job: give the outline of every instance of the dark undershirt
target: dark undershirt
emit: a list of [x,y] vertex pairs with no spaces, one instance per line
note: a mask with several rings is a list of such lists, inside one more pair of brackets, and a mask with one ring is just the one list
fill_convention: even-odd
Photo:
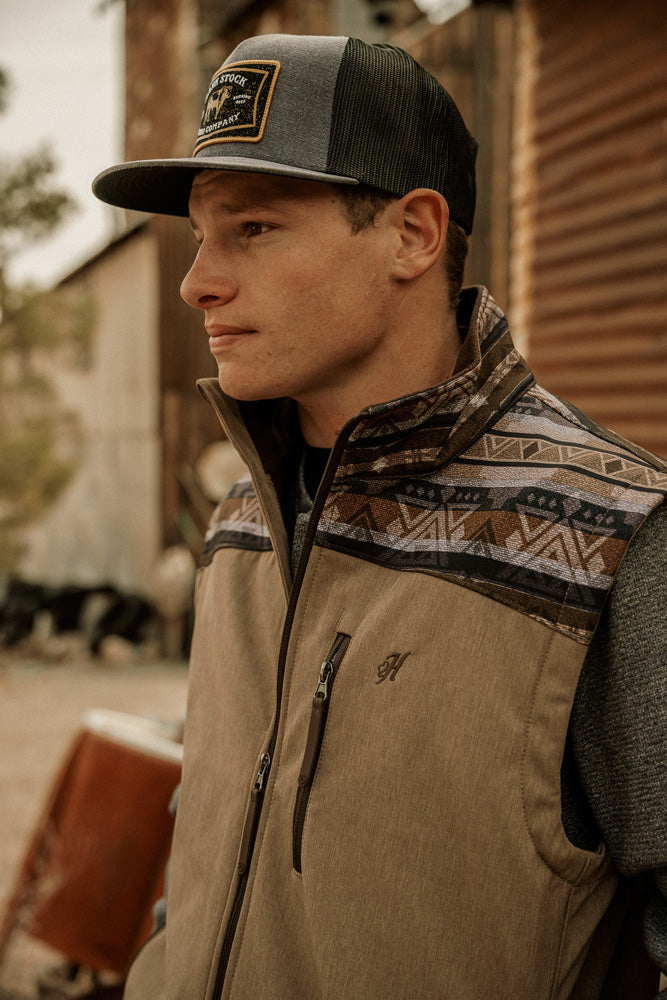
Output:
[[330,449],[315,447],[305,443],[304,458],[304,484],[308,493],[310,498],[314,500],[318,487],[323,475],[330,455]]

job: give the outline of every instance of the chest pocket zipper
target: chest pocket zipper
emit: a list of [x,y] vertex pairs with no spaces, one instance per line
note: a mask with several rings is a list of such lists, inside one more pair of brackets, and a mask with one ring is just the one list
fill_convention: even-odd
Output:
[[293,818],[293,866],[296,872],[301,873],[301,853],[304,822],[313,781],[320,754],[329,708],[333,682],[349,645],[351,637],[344,633],[338,633],[327,657],[321,665],[318,680],[313,699],[305,750],[298,781],[298,787]]

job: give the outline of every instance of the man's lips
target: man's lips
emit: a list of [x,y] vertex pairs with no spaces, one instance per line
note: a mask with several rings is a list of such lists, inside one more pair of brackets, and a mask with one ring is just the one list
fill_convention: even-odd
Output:
[[242,328],[235,326],[223,324],[205,324],[205,329],[209,336],[209,345],[212,352],[230,345],[234,343],[242,337],[247,336],[256,332],[255,330]]
[[220,324],[212,324],[205,324],[205,328],[208,334],[210,339],[216,339],[224,337],[228,337],[242,335],[255,332],[254,330],[242,328],[235,326]]

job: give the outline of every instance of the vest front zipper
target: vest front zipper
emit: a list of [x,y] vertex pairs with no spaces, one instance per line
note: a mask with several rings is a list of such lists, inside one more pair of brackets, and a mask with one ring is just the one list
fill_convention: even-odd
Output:
[[265,752],[260,757],[259,768],[252,787],[244,821],[238,865],[239,882],[222,949],[221,958],[218,965],[213,997],[218,998],[221,994],[228,960],[242,906],[257,829],[266,779],[271,765],[271,753]]
[[[284,671],[294,618],[302,582],[315,535],[317,524],[337,467],[348,439],[356,423],[354,419],[344,427],[336,441],[316,497],[303,544],[298,566],[292,582],[284,624],[278,660],[276,683],[276,709],[273,729],[267,753],[269,760],[259,789],[254,788],[258,793],[254,800],[252,795],[245,822],[239,859],[239,880],[217,967],[213,996],[217,1000],[221,997],[232,948],[248,882],[250,863],[261,812],[265,780],[275,748],[281,715]],[[249,818],[253,832],[245,842]],[[243,862],[244,872],[240,871]],[[226,429],[225,420],[222,425]]]
[[351,636],[339,632],[328,655],[321,665],[317,685],[313,698],[305,750],[298,781],[298,788],[293,818],[293,866],[296,872],[301,873],[301,852],[303,829],[311,788],[320,754],[329,709],[332,684],[348,647]]
[[271,757],[268,752],[261,755],[259,770],[252,788],[249,805],[245,817],[242,838],[241,848],[238,865],[238,872],[241,877],[247,872],[249,865],[255,838],[265,781],[271,764]]

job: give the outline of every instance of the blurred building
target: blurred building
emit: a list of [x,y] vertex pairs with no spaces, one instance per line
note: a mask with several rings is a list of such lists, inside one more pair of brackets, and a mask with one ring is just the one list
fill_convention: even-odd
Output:
[[[126,159],[191,155],[204,93],[213,74],[241,38],[260,33],[353,34],[371,41],[389,40],[413,53],[452,92],[480,146],[478,162],[478,207],[467,272],[467,281],[487,284],[510,318],[517,341],[543,383],[619,433],[667,456],[667,131],[667,78],[663,62],[667,27],[662,0],[559,0],[423,0],[256,0],[126,0]],[[52,539],[51,547],[32,548],[31,573],[57,564],[57,552],[73,548],[71,525],[83,525],[91,541],[89,575],[95,562],[136,588],[146,584],[148,569],[164,546],[184,542],[196,555],[212,504],[197,477],[197,462],[208,444],[222,436],[216,420],[194,389],[196,378],[216,373],[199,317],[182,303],[177,290],[195,252],[188,226],[182,219],[127,217],[128,233],[67,280],[92,283],[100,305],[97,339],[100,362],[78,407],[91,438],[88,463],[67,495],[36,531]]]
[[110,583],[121,589],[145,591],[162,547],[162,528],[158,514],[160,502],[161,429],[159,415],[159,335],[157,291],[159,287],[157,244],[148,224],[132,227],[62,282],[63,289],[88,296],[95,304],[95,326],[86,355],[70,365],[57,351],[49,357],[49,377],[62,403],[77,416],[83,437],[79,469],[54,507],[27,533],[28,553],[20,568],[23,577],[52,585],[71,583],[88,586]]

